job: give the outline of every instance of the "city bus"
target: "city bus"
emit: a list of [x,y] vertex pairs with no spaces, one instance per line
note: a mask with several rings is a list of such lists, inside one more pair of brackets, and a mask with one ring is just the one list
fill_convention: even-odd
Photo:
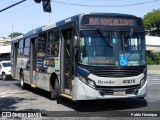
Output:
[[34,88],[39,88],[44,90],[50,92],[51,98],[55,99],[63,97],[76,101],[85,100],[108,99],[131,98],[137,97],[138,98],[144,98],[147,93],[147,71],[145,51],[146,51],[145,40],[145,34],[144,25],[142,19],[139,17],[132,15],[116,13],[88,13],[86,14],[80,14],[63,20],[51,25],[44,26],[34,29],[23,35],[17,37],[12,40],[11,60],[12,66],[12,76],[20,80],[20,85],[23,90],[28,85]]

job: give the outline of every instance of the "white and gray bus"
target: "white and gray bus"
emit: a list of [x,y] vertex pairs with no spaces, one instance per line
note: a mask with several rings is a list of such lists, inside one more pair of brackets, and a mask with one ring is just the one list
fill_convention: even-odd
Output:
[[20,80],[20,84],[21,88],[25,88],[26,84],[28,84],[32,87],[42,89],[50,92],[52,98],[58,98],[61,96],[68,98],[74,101],[83,100],[105,99],[128,98],[134,97],[145,98],[147,91],[147,71],[145,51],[145,33],[142,18],[131,15],[111,13],[91,13],[87,14],[80,14],[61,21],[53,25],[45,26],[33,30],[12,40],[11,60],[12,64],[12,76]]

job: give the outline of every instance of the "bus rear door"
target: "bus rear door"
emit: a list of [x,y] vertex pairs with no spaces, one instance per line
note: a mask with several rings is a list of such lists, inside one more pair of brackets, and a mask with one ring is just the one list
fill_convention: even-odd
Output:
[[37,37],[31,38],[31,39],[30,43],[31,41],[30,48],[30,80],[31,86],[35,88],[36,86],[36,63],[35,65],[36,61],[36,43]]
[[11,69],[12,77],[14,78],[18,78],[19,76],[17,74],[17,61],[18,47],[18,42],[13,42],[12,45],[11,58]]

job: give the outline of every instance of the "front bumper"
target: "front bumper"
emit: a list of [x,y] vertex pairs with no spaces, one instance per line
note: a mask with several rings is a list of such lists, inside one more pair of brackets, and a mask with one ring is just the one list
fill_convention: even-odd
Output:
[[131,94],[119,95],[112,95],[114,94],[108,95],[109,94],[105,95],[106,94],[102,95],[99,90],[94,89],[88,86],[82,82],[77,78],[73,81],[72,85],[73,84],[74,85],[73,90],[73,99],[74,101],[79,100],[89,100],[104,99],[110,99],[125,98],[143,97],[145,97],[147,92],[147,80],[145,83],[141,88],[137,89],[137,91],[135,92],[129,93]]

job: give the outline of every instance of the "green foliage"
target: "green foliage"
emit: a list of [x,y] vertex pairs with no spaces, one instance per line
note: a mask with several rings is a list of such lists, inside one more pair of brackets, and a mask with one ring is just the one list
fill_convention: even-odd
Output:
[[143,19],[144,21],[145,29],[148,30],[149,30],[153,27],[157,28],[158,30],[160,27],[160,9],[156,10],[153,10],[153,11],[146,14]]
[[149,56],[146,56],[148,66],[149,65],[151,65],[160,64],[160,53],[155,53],[157,52],[153,53],[153,58]]
[[147,65],[151,65],[155,64],[153,60],[150,56],[148,56],[146,57],[147,63]]
[[154,58],[155,64],[160,64],[160,54],[159,53],[155,53],[153,54]]
[[[12,36],[13,36],[13,38],[22,35],[24,33],[14,32],[9,35],[8,37],[11,37],[12,38]],[[13,35],[12,34],[13,34]]]

